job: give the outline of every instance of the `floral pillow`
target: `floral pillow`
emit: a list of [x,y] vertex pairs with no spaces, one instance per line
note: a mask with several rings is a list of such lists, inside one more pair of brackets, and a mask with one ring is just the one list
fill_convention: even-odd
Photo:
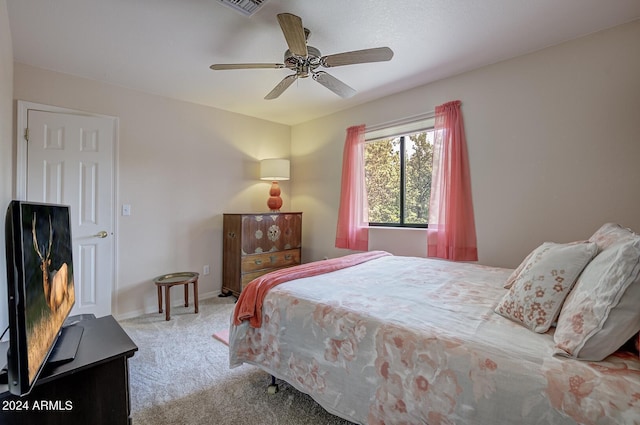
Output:
[[[513,284],[521,273],[523,269],[529,265],[529,261],[532,255],[534,254],[535,250],[530,253],[525,258],[521,263],[511,274],[506,281],[504,285],[504,289],[510,289]],[[588,241],[580,240],[582,241],[577,241],[565,244],[568,245],[574,245],[583,243]]]
[[556,354],[592,361],[600,361],[615,351],[640,330],[640,251],[640,236],[619,226],[607,224],[589,239],[601,245],[602,252],[586,267],[566,301],[560,314],[554,338],[556,345]]
[[532,330],[539,333],[546,332],[558,316],[564,301],[579,275],[585,267],[597,253],[597,244],[590,242],[560,244],[545,242],[529,255],[522,266],[510,289],[504,296],[494,311],[503,316],[520,323]]
[[530,258],[534,254],[535,250],[530,253],[527,256],[522,262],[510,275],[505,283],[504,288],[506,289],[510,289],[513,285],[518,277],[522,272],[522,271],[529,263]]

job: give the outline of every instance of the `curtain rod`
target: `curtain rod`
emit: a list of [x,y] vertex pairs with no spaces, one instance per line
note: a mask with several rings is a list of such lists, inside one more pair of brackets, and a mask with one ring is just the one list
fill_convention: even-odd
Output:
[[435,111],[432,111],[404,118],[403,118],[382,123],[376,124],[370,126],[365,124],[365,131],[376,131],[387,128],[401,125],[422,120],[434,118],[435,116]]

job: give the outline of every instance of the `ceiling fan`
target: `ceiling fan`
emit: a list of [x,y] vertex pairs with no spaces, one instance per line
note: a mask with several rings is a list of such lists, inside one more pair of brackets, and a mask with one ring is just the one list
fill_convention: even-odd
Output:
[[288,13],[277,14],[277,18],[289,48],[284,54],[284,63],[255,63],[233,64],[214,64],[209,67],[213,70],[251,69],[277,69],[288,68],[296,73],[287,76],[277,84],[275,88],[264,97],[269,100],[279,97],[296,79],[311,76],[315,80],[339,96],[345,98],[353,96],[356,90],[324,71],[317,69],[321,67],[327,68],[346,65],[375,62],[388,61],[393,57],[393,51],[387,47],[372,48],[323,56],[317,48],[307,45],[307,40],[310,34],[309,30],[303,26],[301,17]]

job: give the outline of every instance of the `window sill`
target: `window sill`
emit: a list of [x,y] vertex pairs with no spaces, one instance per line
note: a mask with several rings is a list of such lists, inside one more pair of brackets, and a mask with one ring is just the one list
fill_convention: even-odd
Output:
[[398,226],[366,226],[368,229],[373,230],[380,230],[387,231],[391,230],[398,231],[426,231],[429,229],[425,227],[420,227]]

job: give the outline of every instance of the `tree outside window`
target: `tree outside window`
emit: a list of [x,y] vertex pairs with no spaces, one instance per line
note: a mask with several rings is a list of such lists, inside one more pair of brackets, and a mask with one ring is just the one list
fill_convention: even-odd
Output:
[[428,221],[432,172],[433,142],[434,133],[433,129],[426,130],[405,135],[368,141],[365,146],[365,176],[369,208],[369,224],[376,226],[427,227]]

